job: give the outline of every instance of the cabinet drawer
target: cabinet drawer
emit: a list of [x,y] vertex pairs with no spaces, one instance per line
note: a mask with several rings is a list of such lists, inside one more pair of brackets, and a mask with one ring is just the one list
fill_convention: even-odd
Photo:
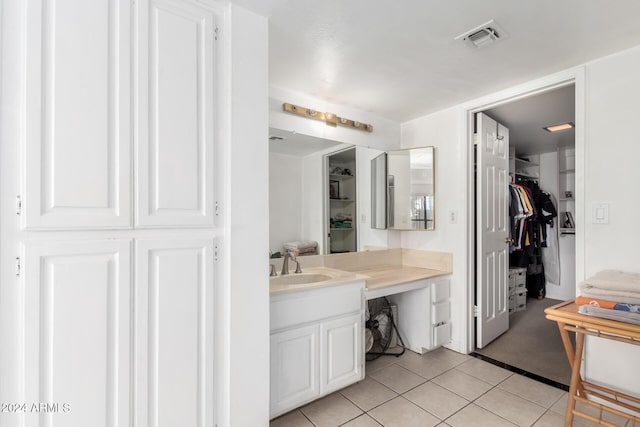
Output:
[[436,348],[451,341],[451,323],[446,323],[439,326],[433,328],[432,348]]
[[432,283],[432,300],[434,303],[449,299],[450,291],[449,280],[439,280]]
[[270,330],[274,331],[295,325],[361,311],[363,307],[363,297],[364,281],[338,285],[321,289],[316,289],[272,296],[270,307]]
[[450,301],[442,301],[444,302],[437,303],[432,305],[432,316],[433,326],[438,325],[449,322],[450,318]]

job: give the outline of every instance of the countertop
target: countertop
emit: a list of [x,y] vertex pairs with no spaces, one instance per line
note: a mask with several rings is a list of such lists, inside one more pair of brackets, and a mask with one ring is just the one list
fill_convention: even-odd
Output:
[[366,290],[373,290],[402,284],[419,280],[442,276],[451,274],[451,271],[446,271],[416,267],[408,266],[382,265],[357,270],[353,272],[367,277],[366,282]]
[[[327,280],[303,284],[277,284],[279,276],[271,280],[270,289],[271,294],[306,290],[338,285],[344,283],[352,282],[358,280],[364,280],[366,284],[366,291],[377,290],[420,280],[452,274],[450,271],[438,270],[411,266],[391,265],[376,265],[378,266],[364,267],[360,266],[352,270],[342,270],[324,267],[303,268],[303,275],[321,274],[329,276]],[[291,278],[293,281],[296,273],[290,273]]]

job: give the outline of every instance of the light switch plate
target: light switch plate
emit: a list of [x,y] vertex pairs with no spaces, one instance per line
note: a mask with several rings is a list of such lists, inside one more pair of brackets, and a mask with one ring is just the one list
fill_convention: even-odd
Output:
[[458,223],[457,222],[457,210],[454,209],[449,211],[449,223],[454,224]]
[[592,206],[592,223],[597,224],[609,224],[609,203],[594,203]]

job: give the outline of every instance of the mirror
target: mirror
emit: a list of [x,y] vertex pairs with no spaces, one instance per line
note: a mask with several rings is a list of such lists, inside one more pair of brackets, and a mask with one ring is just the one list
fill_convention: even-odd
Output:
[[[356,249],[360,251],[373,248],[387,247],[387,230],[376,230],[369,227],[371,203],[370,198],[370,160],[382,154],[381,150],[347,144],[274,128],[270,128],[269,153],[270,224],[269,249],[272,253],[284,251],[284,243],[296,241],[311,241],[318,242],[318,254],[327,254],[331,250],[326,239],[331,213],[330,206],[334,204],[334,211],[352,214],[353,225],[355,229],[351,234],[356,236]],[[356,153],[356,168],[346,166],[342,168],[354,169],[355,196],[347,191],[348,172],[344,172],[345,181],[334,187],[334,200],[330,201],[330,181],[337,178],[331,178],[325,162],[328,156],[355,147]],[[350,232],[347,229],[335,231],[346,235]],[[356,201],[352,203],[348,200],[356,197]]]
[[387,229],[387,157],[386,153],[382,153],[371,160],[371,229]]
[[[430,146],[392,151],[387,152],[387,176],[386,183],[387,195],[386,199],[387,207],[387,218],[388,228],[394,230],[434,230],[435,226],[434,215],[434,147]],[[375,200],[381,200],[380,190],[376,189]],[[375,183],[380,182],[380,178],[376,177]],[[379,205],[375,212],[381,211]]]

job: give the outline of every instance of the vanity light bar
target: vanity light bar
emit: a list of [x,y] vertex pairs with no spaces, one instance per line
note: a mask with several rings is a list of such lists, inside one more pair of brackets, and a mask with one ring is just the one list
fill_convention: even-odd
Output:
[[340,117],[332,113],[327,112],[325,113],[288,103],[283,103],[283,110],[287,112],[299,115],[304,117],[323,121],[328,125],[334,127],[338,125],[344,126],[364,131],[371,132],[373,131],[373,125],[362,123],[353,120]]

